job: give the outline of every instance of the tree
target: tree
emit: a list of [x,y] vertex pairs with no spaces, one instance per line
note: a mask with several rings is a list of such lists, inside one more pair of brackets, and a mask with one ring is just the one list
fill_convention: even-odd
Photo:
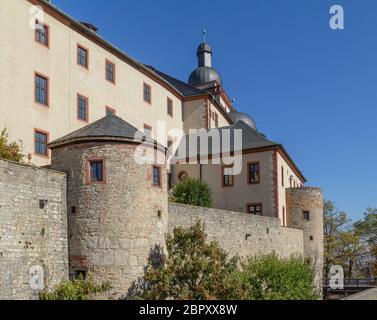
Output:
[[179,227],[174,230],[173,235],[168,235],[166,240],[168,255],[162,254],[159,266],[155,265],[151,262],[143,277],[135,287],[132,292],[133,298],[152,300],[178,299],[189,300],[231,299],[239,296],[237,283],[230,278],[237,267],[237,258],[229,259],[227,254],[224,250],[220,248],[216,242],[206,242],[206,236],[202,223],[198,221],[195,225],[187,229]]
[[6,129],[1,130],[0,139],[0,159],[4,159],[13,161],[17,162],[21,162],[24,156],[22,155],[20,146],[15,142],[11,143],[8,143],[8,134]]
[[94,299],[96,295],[108,291],[111,287],[110,283],[105,283],[101,285],[97,285],[93,282],[92,277],[85,281],[81,276],[79,279],[72,281],[63,281],[51,290],[49,291],[46,290],[41,292],[39,295],[39,300],[90,300]]
[[369,275],[367,276],[372,276],[377,277],[377,208],[368,208],[364,214],[364,219],[355,223],[355,228],[360,235],[361,242],[364,243],[367,249],[366,259],[368,263],[367,269],[370,269],[364,271]]
[[367,229],[366,225],[359,222],[352,224],[346,213],[338,211],[335,207],[334,203],[330,201],[325,201],[324,206],[324,244],[325,266],[325,277],[327,277],[331,266],[336,265],[342,266],[345,272],[345,277],[352,278],[358,273],[363,276],[363,270],[368,263],[366,259],[366,254],[368,251],[368,241],[364,240],[363,231]]
[[173,202],[190,205],[205,207],[213,207],[213,202],[212,191],[207,183],[197,179],[188,178],[178,183],[173,189],[171,199],[172,203]]
[[343,244],[341,240],[341,236],[344,231],[348,225],[350,221],[347,216],[346,212],[339,212],[332,201],[325,201],[324,204],[324,255],[325,263],[324,261],[325,276],[327,276],[330,270],[331,266],[336,265],[343,265],[340,255],[340,252],[343,248]]
[[314,275],[311,266],[303,261],[302,257],[297,256],[285,259],[281,259],[275,254],[264,255],[248,259],[242,263],[241,270],[236,276],[241,287],[240,292],[246,292],[245,299],[252,300],[318,300],[320,296],[317,290],[314,286]]

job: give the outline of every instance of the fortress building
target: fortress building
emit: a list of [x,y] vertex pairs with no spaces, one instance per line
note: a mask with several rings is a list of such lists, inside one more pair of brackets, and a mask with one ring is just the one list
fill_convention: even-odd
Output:
[[[0,53],[0,69],[6,81],[0,81],[0,129],[7,127],[10,140],[19,142],[29,164],[17,164],[0,159],[0,299],[28,299],[36,297],[38,290],[51,287],[65,278],[91,274],[96,280],[113,282],[113,297],[121,297],[143,272],[151,252],[157,247],[164,249],[166,234],[178,226],[190,226],[198,218],[204,221],[209,238],[216,240],[230,253],[244,256],[273,252],[283,257],[299,254],[312,263],[316,277],[316,285],[321,286],[323,259],[323,198],[321,189],[306,187],[305,177],[283,146],[259,132],[256,122],[248,115],[237,111],[226,93],[221,75],[212,65],[212,49],[206,41],[197,48],[198,66],[184,82],[164,73],[151,66],[140,63],[101,37],[97,28],[89,23],[78,22],[46,0],[2,0],[0,19],[2,46]],[[168,204],[169,191],[176,183],[189,177],[200,179],[208,183],[214,195],[214,209]],[[135,156],[153,155],[152,161],[139,162]],[[163,122],[166,132],[162,136],[157,128]],[[237,166],[227,158],[236,156],[239,161]],[[190,141],[197,141],[195,148],[190,148]],[[203,134],[207,144],[202,144]]]

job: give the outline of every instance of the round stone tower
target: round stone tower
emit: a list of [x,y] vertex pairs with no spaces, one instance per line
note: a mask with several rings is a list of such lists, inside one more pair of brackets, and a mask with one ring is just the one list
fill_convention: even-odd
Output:
[[286,190],[287,214],[287,226],[292,228],[303,229],[304,258],[312,263],[315,274],[315,282],[318,288],[322,288],[323,269],[324,257],[323,240],[324,242],[323,229],[323,194],[320,188],[301,187],[303,188],[291,188]]
[[83,275],[90,274],[99,284],[108,281],[112,284],[114,297],[126,295],[129,287],[142,274],[149,258],[156,258],[160,247],[162,251],[165,245],[164,237],[167,230],[168,214],[167,175],[166,166],[135,161],[134,155],[136,150],[155,156],[165,154],[165,149],[153,142],[149,143],[140,138],[143,134],[126,122],[114,115],[110,115],[50,144],[52,151],[52,168],[67,173],[68,185],[68,207],[69,251],[70,273],[73,278]]

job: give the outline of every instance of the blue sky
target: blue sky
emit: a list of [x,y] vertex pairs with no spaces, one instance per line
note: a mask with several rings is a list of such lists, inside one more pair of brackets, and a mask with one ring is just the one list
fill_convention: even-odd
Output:
[[[346,211],[354,220],[361,218],[366,206],[377,207],[377,41],[377,0],[356,0],[253,0],[213,1],[139,0],[135,1],[115,0],[53,0],[54,4],[77,19],[90,22],[97,26],[102,36],[134,57],[182,80],[186,80],[196,65],[196,49],[201,40],[201,30],[205,24],[208,34],[207,39],[214,51],[213,64],[221,73],[224,85],[230,97],[235,98],[237,109],[248,113],[254,117],[260,130],[272,140],[282,142],[309,181],[309,185],[323,187],[327,198],[335,201],[339,209]],[[343,5],[345,12],[345,30],[335,31],[329,28],[329,8],[335,4]]]

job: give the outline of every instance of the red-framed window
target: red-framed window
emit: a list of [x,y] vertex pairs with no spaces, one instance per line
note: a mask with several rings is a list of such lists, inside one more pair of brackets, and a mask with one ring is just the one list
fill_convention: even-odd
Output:
[[254,215],[258,215],[262,216],[263,214],[263,204],[261,203],[253,203],[251,204],[247,204],[247,213]]
[[106,80],[114,84],[115,84],[116,80],[116,67],[115,63],[112,62],[108,60],[107,59],[105,63],[106,65]]
[[49,132],[39,129],[34,129],[34,151],[35,155],[44,157],[48,158],[49,156],[48,146],[49,140]]
[[35,72],[35,81],[34,88],[35,98],[35,102],[46,107],[50,106],[49,105],[49,79],[47,76],[40,74],[42,73]]
[[173,117],[173,100],[169,98],[167,98],[167,114],[172,117]]
[[89,49],[79,44],[77,46],[77,64],[87,69],[89,68]]
[[89,122],[89,99],[86,97],[80,94],[77,94],[77,119],[81,121],[88,122]]
[[152,166],[152,185],[155,187],[160,187],[162,186],[162,182],[161,167],[157,166]]
[[151,86],[145,83],[143,85],[143,100],[148,103],[151,104],[152,102],[152,91]]
[[105,184],[106,182],[106,160],[103,158],[92,158],[87,160],[86,167],[87,174],[86,178],[87,184]]
[[35,41],[40,44],[49,48],[50,44],[50,27],[46,24],[42,23],[37,20],[35,22]]
[[247,164],[248,168],[248,184],[260,184],[260,162],[252,162]]
[[234,179],[233,170],[233,166],[222,166],[222,186],[225,187],[233,187],[234,185]]

